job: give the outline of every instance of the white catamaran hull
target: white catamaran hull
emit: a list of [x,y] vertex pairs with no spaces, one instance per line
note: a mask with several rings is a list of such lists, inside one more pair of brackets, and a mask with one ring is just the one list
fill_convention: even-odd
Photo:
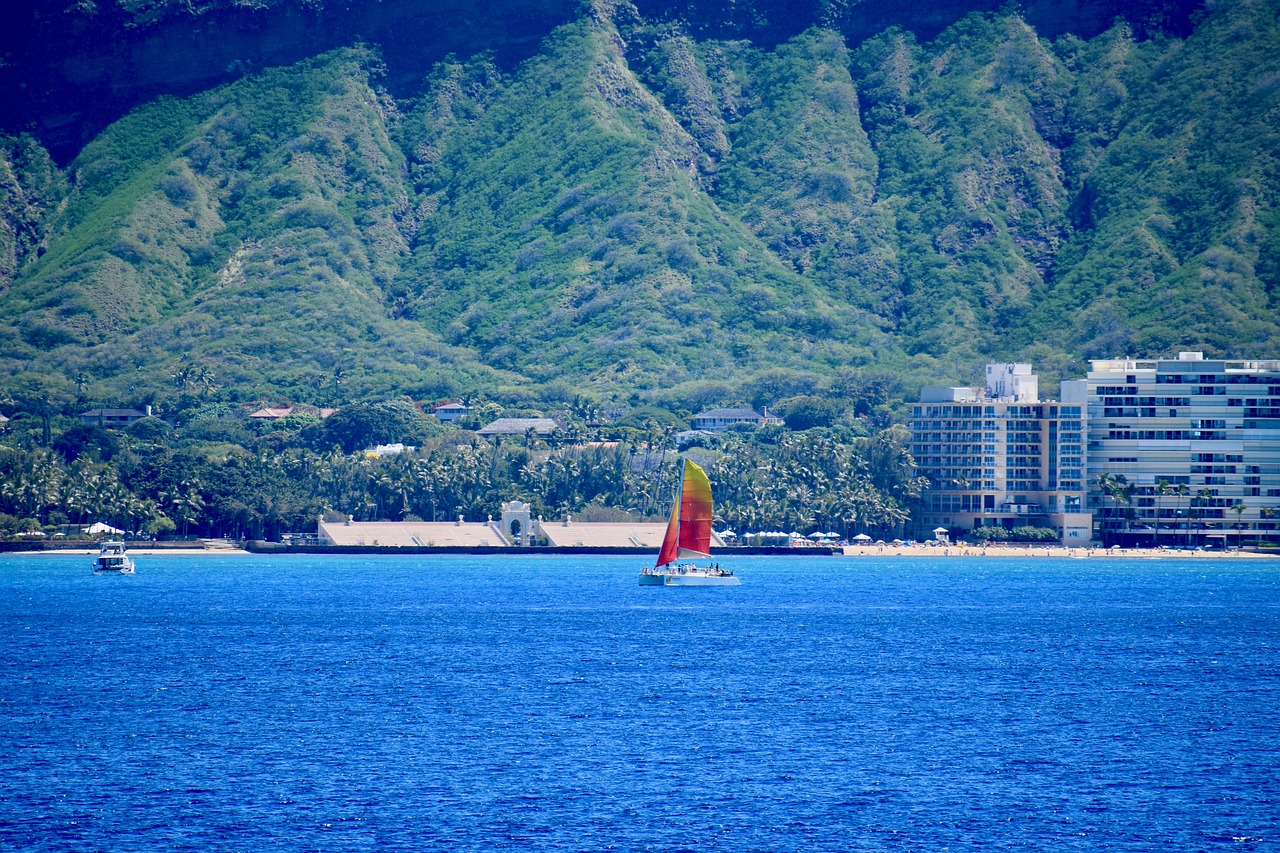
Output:
[[719,586],[740,585],[740,579],[736,576],[731,574],[693,570],[684,572],[672,573],[652,572],[640,574],[640,585],[673,586]]

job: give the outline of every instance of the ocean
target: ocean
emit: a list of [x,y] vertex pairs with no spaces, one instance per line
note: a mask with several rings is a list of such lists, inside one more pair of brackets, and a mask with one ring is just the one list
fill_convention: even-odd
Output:
[[136,576],[94,576],[90,557],[3,555],[0,563],[0,851],[990,851],[1280,850],[1280,560],[816,557],[726,559],[744,583],[726,588],[640,588],[636,580],[645,558],[614,556],[139,556]]

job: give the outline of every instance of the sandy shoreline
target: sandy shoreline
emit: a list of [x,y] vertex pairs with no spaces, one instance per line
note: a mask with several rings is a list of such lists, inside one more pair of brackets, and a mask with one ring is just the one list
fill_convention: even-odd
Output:
[[[1016,557],[1103,558],[1216,558],[1274,559],[1280,555],[1241,551],[1186,551],[1134,548],[1110,550],[1099,548],[1068,548],[1057,546],[1022,547],[953,545],[932,547],[921,545],[886,546],[866,545],[862,546],[844,546],[843,551],[845,557],[911,556],[916,557]],[[251,551],[235,548],[140,548],[128,548],[128,553],[135,556],[174,555],[250,556]],[[98,548],[18,551],[8,553],[26,555],[46,555],[55,554],[85,556],[95,556],[98,552]],[[396,553],[396,548],[387,548],[386,553]]]
[[[171,554],[178,555],[249,555],[249,551],[236,548],[205,549],[201,548],[151,548],[141,547],[137,548],[129,547],[126,552],[132,556],[138,555],[147,556]],[[28,556],[37,555],[62,555],[95,556],[100,552],[97,547],[89,549],[56,549],[6,552],[12,554]]]
[[1278,556],[1253,552],[1212,550],[1206,551],[1136,548],[1107,549],[1099,548],[1048,546],[1026,547],[957,545],[947,546],[891,546],[866,545],[862,546],[847,546],[843,549],[845,556],[910,556],[943,557],[981,556],[998,557],[1017,557],[1120,558],[1255,558],[1268,559]]

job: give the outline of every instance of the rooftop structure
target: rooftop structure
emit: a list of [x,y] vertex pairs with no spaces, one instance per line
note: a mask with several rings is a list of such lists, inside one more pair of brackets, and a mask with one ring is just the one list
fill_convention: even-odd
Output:
[[542,436],[551,434],[559,430],[559,425],[551,418],[537,417],[535,418],[499,418],[479,430],[477,434],[486,436],[497,435],[520,436],[526,435],[531,429],[535,434]]
[[78,416],[82,423],[112,427],[127,425],[143,418],[150,416],[152,407],[148,406],[146,412],[130,408],[100,408],[83,412]]
[[321,419],[325,419],[338,410],[333,408],[323,408],[305,405],[286,405],[280,406],[269,406],[261,408],[247,416],[252,419],[265,420],[273,420],[282,419],[293,414],[309,414],[314,415]]
[[265,420],[270,420],[281,419],[293,413],[292,407],[285,406],[283,407],[265,407],[250,414],[249,418]]

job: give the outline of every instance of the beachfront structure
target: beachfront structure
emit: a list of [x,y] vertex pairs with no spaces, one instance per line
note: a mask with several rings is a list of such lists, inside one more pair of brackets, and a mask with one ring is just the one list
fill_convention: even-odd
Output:
[[465,522],[460,516],[455,522],[398,522],[384,521],[358,522],[349,520],[337,522],[318,521],[317,540],[319,544],[329,546],[388,547],[438,547],[471,548],[502,547],[510,544],[493,523]]
[[1059,401],[1040,401],[1037,380],[1028,364],[988,364],[983,387],[923,387],[919,403],[911,407],[912,450],[919,472],[930,484],[923,494],[920,530],[940,528],[965,531],[982,526],[1053,528],[1063,544],[1086,544],[1092,538],[1092,519],[1085,503],[1087,469],[1085,464],[1086,384],[1081,380],[1062,382]]
[[1177,358],[1094,360],[1087,376],[1090,489],[1089,497],[1100,527],[1099,534],[1119,544],[1140,544],[1232,546],[1260,541],[1280,542],[1280,360],[1263,361],[1206,359],[1201,352],[1181,352]]
[[[450,548],[473,549],[541,546],[617,550],[642,549],[656,552],[662,544],[667,525],[663,523],[635,522],[580,522],[568,517],[552,521],[532,517],[529,505],[517,500],[504,503],[500,519],[489,518],[486,522],[467,522],[460,515],[455,521],[441,522],[411,521],[325,521],[322,517],[318,522],[315,542],[320,545],[371,548]],[[713,547],[724,547],[723,541],[713,532]]]

